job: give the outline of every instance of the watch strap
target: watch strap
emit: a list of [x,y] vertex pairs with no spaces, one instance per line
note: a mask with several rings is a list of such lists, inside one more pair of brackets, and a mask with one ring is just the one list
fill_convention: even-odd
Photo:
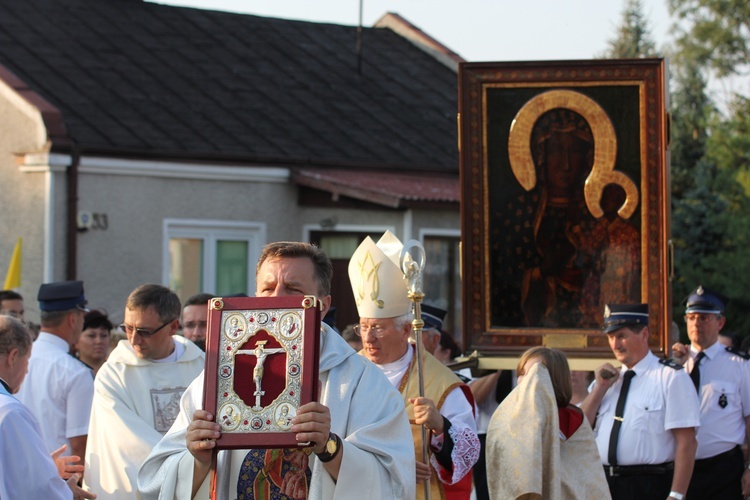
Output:
[[[322,462],[326,463],[332,460],[337,456],[340,451],[342,447],[340,437],[331,431],[328,438],[326,442],[326,446],[323,452],[316,454],[318,459]],[[333,452],[329,452],[328,447],[332,440],[335,445],[335,449]]]

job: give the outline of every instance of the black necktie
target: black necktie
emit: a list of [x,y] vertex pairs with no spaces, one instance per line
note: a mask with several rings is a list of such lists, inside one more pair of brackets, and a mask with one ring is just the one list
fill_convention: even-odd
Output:
[[635,374],[634,370],[627,370],[623,377],[623,382],[616,406],[613,425],[610,436],[608,456],[609,465],[613,466],[617,465],[617,447],[619,436],[620,428],[622,424],[625,405],[631,381]]
[[700,373],[699,364],[701,360],[705,357],[705,352],[701,350],[698,354],[696,358],[692,369],[690,373],[690,377],[695,385],[696,391],[700,392],[699,391],[700,381]]

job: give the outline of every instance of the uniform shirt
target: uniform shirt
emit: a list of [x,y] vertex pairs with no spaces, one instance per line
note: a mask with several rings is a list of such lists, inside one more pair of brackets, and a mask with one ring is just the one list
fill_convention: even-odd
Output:
[[33,345],[27,375],[16,397],[29,408],[40,424],[43,440],[50,453],[64,444],[68,445],[67,455],[70,453],[70,438],[87,435],[90,413],[94,390],[92,370],[69,354],[69,346],[66,341],[57,336],[42,331]]
[[0,477],[0,499],[36,499],[65,500],[73,498],[72,492],[68,486],[59,476],[55,465],[41,438],[39,426],[36,420],[26,407],[12,396],[4,386],[0,385],[0,463],[2,467]]
[[[672,368],[660,363],[658,358],[650,352],[632,368],[636,374],[631,381],[620,430],[617,453],[618,465],[634,465],[659,464],[674,461],[676,442],[671,429],[696,427],[700,426],[698,398],[693,384],[685,370]],[[628,368],[623,365],[618,381],[607,391],[598,410],[595,428],[597,445],[603,464],[608,465],[608,454],[610,438],[616,406],[622,385],[623,375]]]
[[[746,418],[750,413],[750,364],[743,358],[726,350],[718,341],[704,351],[706,356],[699,363],[700,377],[700,428],[697,434],[698,445],[695,459],[703,459],[718,455],[744,443],[746,431]],[[692,371],[698,351],[691,347],[690,358],[685,365],[688,373]]]

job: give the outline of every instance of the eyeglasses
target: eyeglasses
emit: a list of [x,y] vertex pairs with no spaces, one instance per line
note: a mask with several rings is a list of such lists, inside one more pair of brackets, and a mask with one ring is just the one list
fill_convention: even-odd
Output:
[[707,322],[715,318],[717,319],[721,316],[707,313],[694,313],[690,314],[685,314],[685,322]]
[[170,320],[165,323],[159,327],[153,330],[142,328],[138,328],[128,325],[124,323],[119,325],[119,329],[127,335],[131,335],[136,333],[142,337],[147,338],[152,336],[175,320]]
[[382,338],[384,335],[387,328],[380,324],[376,324],[372,326],[368,325],[354,325],[353,329],[356,335],[361,337],[368,334],[368,333],[372,333],[376,338]]
[[200,328],[205,329],[207,328],[207,321],[196,321],[192,322],[189,322],[182,325],[183,330],[193,330],[200,327]]

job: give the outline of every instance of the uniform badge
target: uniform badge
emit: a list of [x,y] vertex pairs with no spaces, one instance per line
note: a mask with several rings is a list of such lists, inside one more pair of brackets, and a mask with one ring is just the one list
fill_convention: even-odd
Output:
[[684,368],[679,362],[677,362],[675,358],[662,358],[664,359],[659,359],[659,363],[669,367],[676,370],[680,370]]
[[609,306],[607,305],[605,305],[604,314],[604,318],[608,318],[611,316],[611,312]]
[[726,347],[726,351],[745,360],[749,360],[750,359],[750,355],[748,355],[748,353],[741,351],[732,347]]
[[699,286],[696,291],[697,296],[698,295],[702,295],[704,294],[704,290],[702,286]]
[[725,394],[722,394],[719,398],[718,403],[719,405],[722,409],[726,407],[728,404],[727,398]]

